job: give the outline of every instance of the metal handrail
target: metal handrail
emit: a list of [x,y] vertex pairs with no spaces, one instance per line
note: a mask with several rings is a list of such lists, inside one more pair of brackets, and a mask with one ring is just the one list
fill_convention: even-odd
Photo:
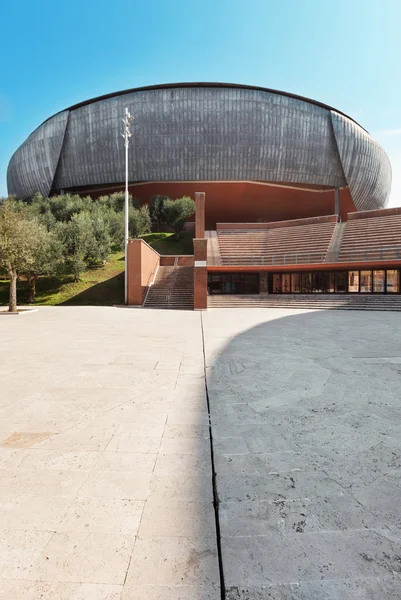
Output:
[[376,260],[376,261],[387,260],[401,260],[401,246],[391,246],[387,247],[364,249],[358,249],[341,252],[323,252],[319,251],[305,252],[289,252],[287,253],[246,256],[218,257],[212,256],[208,256],[208,265],[225,266],[266,266],[307,264],[322,263],[339,263],[356,261],[360,262]]
[[145,304],[151,287],[152,287],[155,282],[160,264],[158,263],[154,271],[153,270],[149,277],[146,288],[147,289],[143,303],[143,305]]
[[176,256],[175,259],[174,264],[174,268],[171,279],[170,284],[168,288],[166,296],[167,306],[170,306],[171,295],[174,288],[175,279],[177,270],[178,262],[178,256]]

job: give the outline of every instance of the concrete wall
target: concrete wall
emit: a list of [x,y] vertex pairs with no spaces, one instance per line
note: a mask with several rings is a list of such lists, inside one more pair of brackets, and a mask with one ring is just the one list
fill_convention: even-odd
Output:
[[164,255],[160,257],[160,266],[174,266],[176,258],[178,259],[177,266],[193,266],[194,258],[192,255]]
[[128,305],[142,305],[151,280],[152,281],[160,262],[160,255],[156,252],[147,244],[142,240],[139,239],[129,240],[128,247]]
[[207,309],[207,268],[206,264],[207,260],[207,239],[197,239],[195,238],[193,242],[194,246],[194,310]]
[[[187,195],[195,199],[195,193],[201,189],[206,193],[205,214],[206,229],[215,229],[216,222],[256,222],[259,218],[268,221],[277,221],[321,216],[334,214],[334,190],[321,191],[306,189],[293,189],[289,187],[280,187],[248,182],[154,182],[148,184],[132,185],[129,192],[142,203],[149,203],[153,195],[159,194],[168,196],[174,199]],[[356,210],[349,192],[348,188],[340,189],[340,209],[341,219],[346,220],[348,214]],[[107,193],[120,188],[110,188]],[[95,195],[100,195],[104,192],[100,191]]]

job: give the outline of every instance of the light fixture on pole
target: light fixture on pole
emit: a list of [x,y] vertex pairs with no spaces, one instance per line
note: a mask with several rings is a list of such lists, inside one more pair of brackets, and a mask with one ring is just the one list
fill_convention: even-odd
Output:
[[124,241],[125,263],[125,304],[128,304],[128,248],[129,226],[129,203],[128,180],[128,157],[129,139],[132,135],[130,131],[130,127],[134,119],[126,107],[125,112],[125,118],[122,120],[124,124],[124,132],[122,135],[125,141],[124,145],[125,147],[125,206]]

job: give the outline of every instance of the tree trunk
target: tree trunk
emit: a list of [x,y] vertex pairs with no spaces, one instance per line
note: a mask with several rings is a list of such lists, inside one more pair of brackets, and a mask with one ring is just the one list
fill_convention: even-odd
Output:
[[36,298],[36,288],[37,276],[29,276],[28,274],[27,278],[28,284],[28,298],[27,302],[30,303],[34,303]]
[[17,312],[17,291],[16,287],[17,281],[17,274],[15,270],[11,269],[9,269],[10,284],[9,305],[9,312]]

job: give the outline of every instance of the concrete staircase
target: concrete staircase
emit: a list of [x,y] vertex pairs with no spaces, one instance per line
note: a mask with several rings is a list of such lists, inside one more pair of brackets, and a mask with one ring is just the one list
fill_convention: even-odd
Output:
[[147,308],[187,310],[193,310],[193,266],[177,266],[177,258],[173,266],[160,266],[154,284],[150,287],[143,306]]
[[328,294],[304,295],[296,294],[263,296],[255,294],[256,295],[212,295],[208,296],[208,308],[279,308],[330,309],[369,310],[392,311],[401,311],[401,295],[380,295]]
[[344,236],[347,223],[345,222],[340,222],[336,224],[329,246],[326,257],[325,262],[331,263],[338,262],[340,250]]
[[216,230],[207,230],[204,237],[208,239],[207,248],[207,261],[209,265],[219,266],[223,264],[220,249],[218,237]]

